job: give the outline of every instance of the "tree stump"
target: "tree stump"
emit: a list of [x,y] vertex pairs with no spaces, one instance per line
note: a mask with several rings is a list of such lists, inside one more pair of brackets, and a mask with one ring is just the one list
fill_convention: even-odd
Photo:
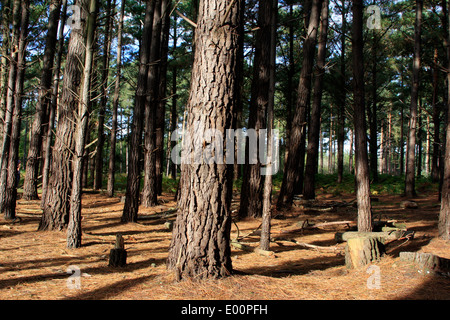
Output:
[[124,241],[123,237],[120,233],[116,235],[116,239],[115,246],[114,248],[110,250],[109,262],[109,266],[114,267],[124,267],[126,264],[127,255],[127,251],[124,248]]
[[450,272],[450,259],[446,259],[435,255],[430,253],[408,252],[400,252],[399,257],[401,261],[412,262],[422,269],[425,272],[433,272],[437,271],[446,272]]
[[385,252],[385,247],[383,243],[379,241],[379,239],[375,237],[359,237],[355,238],[348,239],[346,248],[345,249],[345,263],[348,268],[358,268],[366,265],[372,262],[379,261]]

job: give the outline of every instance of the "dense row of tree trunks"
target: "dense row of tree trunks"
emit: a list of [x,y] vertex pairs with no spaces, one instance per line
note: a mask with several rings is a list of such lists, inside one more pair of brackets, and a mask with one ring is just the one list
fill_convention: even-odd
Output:
[[307,113],[310,100],[311,90],[311,80],[316,44],[317,30],[319,25],[321,6],[322,8],[322,0],[313,0],[309,20],[308,27],[303,47],[303,61],[297,93],[296,111],[293,117],[288,150],[288,155],[283,174],[283,180],[277,204],[278,208],[292,205],[295,185],[299,183],[298,177],[304,173],[300,171],[300,164],[302,161],[302,145],[302,141],[306,134]]
[[50,5],[49,14],[48,25],[44,55],[39,88],[39,94],[30,134],[30,139],[25,175],[23,191],[23,198],[26,200],[33,200],[38,199],[37,189],[39,168],[42,163],[41,153],[43,138],[46,126],[44,126],[45,119],[48,119],[48,111],[50,106],[52,95],[51,87],[52,83],[53,67],[57,41],[58,25],[60,18],[61,4],[61,0],[53,0]]
[[55,137],[55,141],[52,154],[51,171],[43,205],[43,214],[39,226],[39,230],[61,230],[67,227],[69,220],[70,198],[72,187],[73,173],[72,162],[74,154],[75,143],[74,138],[76,118],[75,114],[78,109],[79,97],[79,90],[81,83],[84,65],[80,61],[85,61],[85,52],[84,29],[87,17],[86,0],[77,0],[76,4],[85,9],[80,11],[80,28],[74,28],[71,30],[66,61],[63,78],[63,82],[61,96],[58,107],[57,122]]
[[14,106],[15,87],[18,71],[17,64],[18,66],[18,55],[21,15],[21,10],[20,1],[16,0],[13,2],[12,19],[12,30],[11,47],[9,59],[9,68],[5,104],[5,116],[3,122],[3,135],[0,164],[1,169],[0,174],[0,211],[3,212],[5,208],[5,201],[8,172],[8,163],[11,137]]
[[[29,8],[30,2],[29,0],[22,0],[20,3],[20,29],[18,42],[17,51],[17,58],[16,65],[17,71],[13,92],[14,97],[12,118],[11,127],[11,135],[8,155],[5,200],[5,219],[15,219],[16,215],[15,210],[16,206],[17,190],[19,179],[17,174],[18,170],[18,156],[20,137],[20,132],[24,83],[25,75],[27,47],[28,41]],[[7,89],[13,91],[10,87]]]
[[[233,165],[223,163],[186,163],[181,165],[182,188],[180,188],[179,212],[174,227],[172,240],[169,250],[168,267],[175,272],[177,279],[188,278],[216,278],[228,275],[232,272],[232,266],[230,244],[231,214],[230,210],[233,178]],[[187,107],[188,117],[186,124],[186,130],[195,142],[208,144],[214,141],[204,141],[206,131],[210,129],[218,130],[222,135],[222,142],[225,146],[226,130],[234,127],[234,114],[239,92],[237,77],[239,34],[242,1],[206,0],[200,2],[199,13],[195,35],[195,50],[191,81],[190,95]],[[195,150],[189,150],[185,155],[192,158]],[[223,155],[218,156],[225,160]]]
[[308,130],[308,142],[303,194],[304,199],[315,199],[315,177],[317,169],[319,147],[320,129],[320,119],[322,102],[323,80],[325,70],[326,48],[328,29],[328,8],[329,4],[328,0],[323,0],[321,15],[320,34],[319,33],[318,49],[316,69],[316,74],[314,80],[314,91],[310,122]]
[[97,152],[95,156],[95,172],[93,186],[94,190],[98,190],[102,188],[104,155],[103,153],[105,140],[104,128],[106,108],[108,97],[108,84],[110,55],[111,41],[111,24],[113,19],[111,14],[112,8],[111,0],[106,1],[104,36],[101,69],[101,77],[100,84],[101,96],[98,109],[97,142]]
[[44,151],[44,155],[42,175],[42,183],[41,206],[42,208],[45,202],[48,183],[50,172],[52,149],[52,140],[56,114],[58,97],[62,59],[64,43],[64,27],[67,16],[67,0],[63,0],[62,3],[61,22],[58,33],[58,47],[56,55],[56,60],[53,72],[53,83],[51,99],[49,106],[48,117],[48,124],[44,132],[45,136],[43,147]]
[[112,122],[111,126],[110,147],[110,152],[108,172],[108,177],[107,192],[109,197],[113,197],[115,190],[114,186],[115,182],[115,169],[116,163],[115,159],[116,149],[117,132],[118,122],[118,114],[120,87],[120,83],[122,63],[122,34],[123,30],[124,18],[125,0],[122,0],[118,27],[117,44],[116,70],[116,74],[112,108]]
[[137,220],[140,199],[140,193],[141,169],[140,160],[143,126],[143,122],[145,111],[147,87],[147,79],[149,67],[150,47],[153,22],[153,17],[155,1],[149,0],[146,3],[146,9],[143,28],[143,35],[140,48],[139,63],[139,68],[135,98],[135,102],[131,127],[131,132],[129,144],[128,172],[125,202],[121,222],[136,222]]

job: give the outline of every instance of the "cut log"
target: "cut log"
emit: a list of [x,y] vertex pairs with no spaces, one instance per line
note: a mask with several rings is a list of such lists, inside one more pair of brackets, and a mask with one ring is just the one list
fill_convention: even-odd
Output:
[[430,253],[408,252],[400,252],[399,256],[401,261],[412,262],[422,269],[425,272],[433,272],[437,271],[444,272],[450,272],[450,259],[443,258]]
[[127,252],[124,248],[124,241],[123,237],[119,232],[116,236],[115,246],[114,248],[110,250],[109,262],[109,266],[114,267],[122,267],[126,266]]
[[372,237],[360,237],[352,238],[347,241],[347,245],[345,249],[345,264],[347,268],[359,268],[373,262],[379,261],[385,252],[385,247],[383,243],[379,241],[376,237]]
[[413,231],[395,230],[394,231],[384,232],[360,232],[356,231],[340,232],[335,233],[335,241],[339,243],[347,241],[350,239],[361,237],[370,238],[374,238],[383,243],[386,241],[396,240],[407,236],[411,237],[414,233]]

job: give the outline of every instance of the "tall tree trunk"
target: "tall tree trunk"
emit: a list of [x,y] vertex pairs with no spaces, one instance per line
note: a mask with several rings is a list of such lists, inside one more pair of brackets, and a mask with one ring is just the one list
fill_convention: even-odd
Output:
[[0,174],[0,211],[4,212],[6,190],[8,171],[8,163],[11,137],[14,107],[15,89],[16,80],[18,72],[17,66],[18,62],[18,52],[20,31],[21,5],[20,0],[14,0],[13,4],[12,21],[12,28],[11,47],[9,59],[9,68],[5,108],[5,118],[3,124],[3,135],[0,164],[1,171]]
[[162,20],[161,13],[162,0],[156,0],[153,19],[152,36],[150,48],[149,66],[147,78],[147,93],[145,105],[145,118],[144,141],[144,182],[142,196],[142,205],[145,207],[151,207],[157,205],[157,188],[156,165],[156,119],[158,103],[160,57],[160,52]]
[[340,98],[338,110],[338,131],[337,135],[338,145],[338,157],[337,164],[338,174],[337,183],[342,183],[343,179],[344,167],[344,155],[345,125],[345,117],[346,95],[346,65],[345,61],[346,39],[346,30],[347,26],[346,19],[346,15],[345,0],[341,0],[341,11],[342,19],[341,50],[340,65],[341,87]]
[[260,244],[260,249],[265,250],[270,250],[270,240],[272,204],[272,178],[274,161],[277,161],[273,157],[273,137],[274,115],[275,78],[276,41],[276,40],[278,5],[278,0],[271,0],[270,17],[270,58],[269,81],[269,86],[267,110],[267,163],[265,169],[265,174],[263,195],[261,235]]
[[42,140],[44,134],[43,130],[43,122],[45,114],[49,108],[51,100],[52,70],[56,48],[59,17],[60,19],[61,0],[52,0],[50,5],[45,49],[43,59],[43,66],[41,72],[38,100],[36,106],[36,111],[31,129],[30,140],[30,148],[28,152],[23,191],[23,198],[26,200],[33,200],[38,199],[37,187],[38,183],[38,173],[41,161],[39,161],[41,152]]
[[358,217],[357,221],[358,231],[365,232],[370,232],[372,228],[370,194],[369,173],[366,130],[365,113],[365,103],[363,51],[363,0],[354,0],[352,9],[353,13],[352,40],[353,64],[354,107],[355,150],[355,162],[356,194],[358,210]]
[[[217,278],[227,276],[233,271],[230,253],[231,206],[233,174],[233,165],[222,163],[182,163],[182,176],[183,186],[180,190],[179,211],[173,232],[172,240],[169,251],[168,268],[175,271],[177,279],[188,278]],[[240,13],[242,1],[233,2],[222,0],[205,0],[200,3],[195,39],[195,57],[192,71],[190,97],[187,107],[189,116],[186,125],[187,131],[200,149],[207,130],[214,129],[217,134],[221,134],[220,142],[225,146],[226,130],[234,127],[233,118],[239,91],[237,78]],[[190,149],[186,154],[188,159],[195,153]],[[216,158],[224,160],[224,156],[220,154]]]
[[111,0],[106,2],[106,9],[105,13],[106,17],[105,21],[104,38],[102,58],[101,81],[101,95],[98,113],[97,139],[97,151],[95,161],[95,174],[93,184],[94,191],[102,188],[103,172],[103,151],[105,139],[104,128],[104,123],[106,110],[106,106],[108,99],[108,87],[109,65],[110,58],[111,36],[111,24],[112,18],[111,11]]
[[[75,118],[74,111],[77,110],[79,101],[78,93],[80,88],[83,66],[79,61],[84,61],[85,50],[84,31],[85,20],[87,15],[85,10],[80,10],[80,28],[73,28],[70,35],[67,56],[64,71],[62,91],[60,102],[58,108],[58,117],[55,136],[55,142],[52,154],[51,172],[48,183],[46,195],[43,206],[43,214],[39,226],[39,230],[61,230],[67,227],[69,220],[70,197],[71,193],[73,172],[72,167],[72,163],[74,152],[74,146]],[[85,7],[85,0],[77,0],[76,4]]]
[[16,207],[17,191],[20,175],[18,176],[19,145],[20,141],[20,134],[23,94],[26,64],[26,49],[28,41],[29,6],[31,1],[27,0],[22,0],[20,4],[21,9],[20,32],[17,50],[18,50],[17,61],[17,75],[14,88],[14,105],[12,119],[12,126],[10,142],[8,165],[7,166],[7,179],[5,199],[5,219],[15,219],[15,211]]
[[408,142],[406,164],[405,187],[405,197],[411,198],[416,196],[415,185],[415,158],[417,122],[419,91],[419,77],[421,65],[421,32],[422,18],[423,0],[416,0],[416,10],[415,31],[414,44],[413,67],[412,81],[411,94],[410,115],[408,137]]
[[433,78],[432,111],[434,129],[433,140],[433,147],[431,165],[431,177],[433,182],[439,182],[439,172],[440,144],[441,144],[440,137],[441,109],[440,106],[437,102],[437,95],[439,76],[440,72],[437,59],[438,57],[438,51],[436,47],[434,54],[433,71]]
[[1,20],[2,38],[0,53],[1,57],[0,58],[0,141],[4,140],[3,139],[3,123],[5,119],[6,98],[7,92],[7,88],[9,69],[9,65],[8,60],[10,43],[9,26],[11,22],[10,16],[12,9],[12,2],[8,0],[4,0],[2,4]]
[[303,51],[303,60],[298,89],[296,107],[296,111],[293,118],[289,144],[288,158],[284,169],[283,180],[279,196],[276,207],[291,206],[294,194],[294,185],[300,173],[299,170],[299,164],[301,160],[301,151],[302,139],[305,134],[307,115],[306,115],[311,93],[311,77],[314,59],[317,31],[319,23],[322,0],[313,0],[311,10],[306,37],[304,42]]
[[146,101],[148,65],[149,60],[154,8],[155,1],[147,0],[144,22],[143,35],[140,49],[139,68],[136,91],[135,104],[133,114],[131,134],[129,143],[128,162],[128,174],[126,192],[126,197],[121,222],[136,222],[138,213],[139,205],[141,172],[140,167],[140,159],[144,114]]
[[41,207],[43,208],[45,202],[50,170],[52,149],[52,139],[54,127],[59,88],[61,65],[64,43],[64,27],[67,16],[67,0],[62,0],[62,8],[60,26],[58,33],[58,44],[57,55],[55,65],[53,72],[53,85],[51,99],[49,106],[49,121],[45,135],[46,135],[44,147],[44,160],[42,174],[42,182]]
[[161,7],[161,28],[160,37],[161,41],[160,50],[160,60],[159,75],[158,96],[156,114],[156,157],[155,161],[156,179],[156,190],[158,195],[161,195],[162,191],[163,170],[164,150],[164,139],[165,121],[167,82],[167,64],[168,48],[170,25],[170,19],[171,1],[167,0],[163,0]]
[[86,25],[86,31],[87,37],[85,47],[86,52],[85,56],[81,87],[79,95],[80,96],[77,110],[75,134],[74,135],[75,144],[73,160],[73,181],[70,199],[70,210],[69,221],[67,231],[67,248],[77,248],[81,247],[81,240],[82,236],[81,227],[81,208],[82,186],[83,161],[85,153],[85,145],[89,116],[90,94],[91,74],[94,57],[95,35],[97,12],[97,0],[89,0],[88,15]]
[[[171,116],[171,120],[170,135],[177,129],[178,122],[177,111],[177,66],[176,58],[177,38],[178,40],[177,33],[178,24],[177,21],[177,16],[174,16],[173,39],[173,44],[172,48],[173,52],[172,55],[174,58],[174,64],[172,70],[172,95]],[[170,169],[170,174],[172,179],[176,179],[177,175],[177,165],[172,159],[169,163]],[[175,147],[177,142],[171,140],[170,147],[171,151]]]
[[376,29],[373,29],[373,34],[372,53],[371,51],[372,59],[372,105],[368,109],[370,138],[369,143],[370,163],[369,167],[370,169],[373,182],[378,182],[378,151],[377,126],[378,128],[377,119],[377,67],[378,63],[377,58],[377,50],[378,42],[376,34]]
[[[265,115],[269,98],[270,68],[270,55],[271,45],[270,41],[271,37],[271,16],[272,0],[261,0],[259,5],[258,16],[258,29],[256,33],[252,83],[251,88],[251,97],[249,109],[248,129],[253,129],[256,135],[260,139],[260,129],[265,128]],[[261,162],[259,158],[251,154],[250,150],[256,151],[259,156],[260,146],[249,145],[254,142],[249,138],[246,147],[246,153],[248,153],[248,159],[244,166],[244,173],[241,191],[239,217],[262,217],[263,180],[261,176]]]
[[112,119],[110,143],[110,151],[109,166],[108,177],[107,192],[109,197],[114,197],[115,171],[115,165],[116,143],[117,136],[118,116],[119,97],[120,91],[120,81],[122,64],[121,60],[122,52],[122,34],[124,19],[125,0],[121,1],[120,17],[119,19],[117,41],[116,73],[114,93],[112,111]]
[[320,127],[320,120],[322,99],[323,83],[323,78],[325,71],[326,48],[328,28],[328,8],[329,4],[328,0],[323,0],[321,18],[320,32],[318,46],[317,67],[316,65],[317,72],[314,81],[314,89],[313,102],[311,112],[311,119],[308,132],[308,139],[307,156],[305,174],[303,194],[304,199],[315,199],[315,177],[317,169],[319,145]]
[[[443,168],[443,175],[441,191],[441,205],[438,224],[438,230],[440,238],[446,240],[450,240],[450,102],[449,104],[450,99],[448,99],[446,107],[447,114],[446,129],[445,150]],[[447,61],[447,87],[448,97],[450,97],[450,48],[449,46],[446,47]],[[447,40],[449,45],[450,41],[450,30],[449,28],[447,35],[449,37]],[[450,29],[450,18],[447,25]],[[449,4],[449,12],[450,10],[450,2]]]

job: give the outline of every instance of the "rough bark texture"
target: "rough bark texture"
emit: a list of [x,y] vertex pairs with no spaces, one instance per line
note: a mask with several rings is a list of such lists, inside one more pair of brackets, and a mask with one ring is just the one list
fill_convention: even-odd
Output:
[[[271,17],[271,12],[272,0],[265,0],[260,1],[258,15],[258,29],[256,33],[255,46],[255,55],[253,67],[253,75],[251,89],[251,97],[249,111],[248,129],[254,129],[258,137],[261,128],[265,128],[265,117],[269,96],[270,47]],[[259,157],[255,159],[249,157],[244,166],[244,172],[241,191],[239,217],[262,217],[262,211],[263,181],[261,174],[261,163]],[[246,146],[246,154],[250,148],[251,139],[248,139]],[[259,156],[259,145],[257,151]],[[256,163],[252,162],[256,159]]]
[[324,0],[322,5],[321,22],[318,50],[317,65],[317,73],[314,82],[314,92],[310,123],[308,131],[308,138],[307,157],[305,170],[305,174],[303,196],[304,199],[315,199],[315,176],[317,169],[319,145],[320,127],[320,119],[322,99],[323,82],[323,78],[325,71],[326,46],[328,29],[328,0]]
[[419,79],[421,60],[421,34],[422,16],[423,0],[416,0],[416,9],[415,32],[414,43],[413,66],[411,93],[410,115],[408,137],[406,164],[405,187],[405,196],[411,198],[416,196],[415,185],[415,160],[416,138],[418,107],[418,97],[420,81]]
[[[172,240],[169,251],[168,267],[176,272],[177,279],[188,278],[216,278],[228,275],[233,271],[230,253],[231,205],[233,173],[233,165],[225,164],[224,156],[219,153],[218,158],[223,160],[223,164],[214,163],[182,163],[182,186],[180,190],[179,211],[174,228]],[[239,12],[242,1],[233,2],[222,0],[207,0],[200,3],[199,15],[195,36],[195,53],[189,101],[187,106],[188,114],[186,129],[192,138],[190,143],[203,150],[212,141],[206,141],[205,136],[206,130],[215,129],[222,133],[221,142],[225,144],[225,130],[233,128],[233,111],[237,102],[237,89],[236,73],[239,37]],[[193,150],[189,150],[186,156],[193,156]]]
[[[58,107],[58,119],[56,128],[55,139],[52,155],[51,173],[43,206],[43,214],[39,226],[39,230],[61,230],[67,227],[69,220],[70,197],[72,185],[72,162],[75,146],[73,137],[75,130],[75,123],[74,110],[77,110],[78,104],[78,92],[81,82],[81,77],[83,70],[83,65],[79,61],[84,61],[85,49],[84,35],[83,34],[86,16],[85,10],[81,10],[81,29],[72,29],[70,37],[63,80],[62,92],[59,106]],[[79,0],[77,5],[84,5],[83,1]]]
[[150,48],[150,38],[152,29],[154,5],[154,1],[148,0],[147,2],[143,33],[143,37],[140,52],[140,61],[136,92],[135,104],[134,108],[130,140],[128,166],[128,174],[125,202],[121,222],[136,222],[139,208],[140,182],[140,154],[142,138],[143,122],[145,107],[147,84],[148,65]]
[[50,5],[50,11],[48,21],[48,29],[46,38],[46,42],[40,81],[39,94],[30,135],[30,147],[28,152],[23,191],[23,199],[28,200],[33,200],[38,199],[37,191],[39,166],[41,162],[40,155],[43,133],[43,122],[45,114],[51,101],[52,69],[56,48],[58,25],[60,14],[61,4],[61,0],[53,0]]
[[159,81],[161,32],[162,24],[161,14],[162,0],[156,0],[155,3],[151,41],[149,59],[149,68],[147,76],[147,93],[145,103],[145,116],[144,139],[144,181],[142,195],[142,204],[145,208],[157,205],[157,188],[156,165],[156,120],[157,114]]
[[299,175],[303,175],[303,172],[299,172],[299,164],[302,160],[302,140],[305,136],[306,123],[307,117],[307,111],[310,100],[311,90],[311,78],[313,66],[316,43],[317,30],[319,25],[320,13],[323,0],[313,0],[311,10],[306,37],[304,42],[303,51],[303,60],[298,89],[296,107],[296,111],[293,118],[290,134],[288,156],[284,171],[283,180],[277,204],[278,207],[288,206],[292,205],[295,184],[298,180]]
[[17,193],[17,189],[20,177],[17,171],[20,136],[20,132],[22,108],[22,99],[25,76],[26,60],[25,61],[28,39],[29,5],[30,4],[29,0],[21,1],[21,14],[20,33],[18,46],[17,69],[17,75],[14,90],[14,106],[12,118],[12,128],[11,133],[8,164],[7,167],[7,179],[5,199],[5,219],[15,219],[15,214]]
[[364,67],[363,58],[363,1],[353,1],[353,35],[352,40],[353,62],[354,109],[355,149],[355,166],[356,192],[358,211],[358,231],[362,231],[369,232],[372,228],[370,194],[369,171],[368,161],[365,113]]
[[376,238],[370,237],[359,237],[357,238],[353,238],[348,240],[347,245],[345,249],[345,263],[348,268],[357,268],[362,267],[372,262],[375,262],[381,259],[382,256],[385,252],[385,248],[383,243],[379,242]]
[[89,13],[87,21],[87,37],[85,46],[86,50],[84,65],[82,84],[79,93],[80,100],[77,108],[76,127],[74,138],[75,142],[74,156],[72,161],[73,167],[73,181],[70,199],[70,213],[67,234],[67,248],[76,248],[81,247],[81,240],[82,236],[81,227],[81,207],[82,185],[83,163],[84,157],[89,115],[91,79],[91,74],[94,57],[94,37],[96,28],[97,10],[97,0],[90,0],[88,10]]
[[[449,104],[450,99],[448,99],[447,104],[447,112],[446,135],[446,139],[444,161],[444,170],[442,182],[441,199],[441,207],[439,217],[438,229],[439,231],[439,237],[445,240],[450,240],[450,102]],[[450,92],[450,69],[448,69],[447,74],[447,88],[449,94]],[[447,47],[447,61],[448,65],[447,68],[450,67],[450,47]],[[450,22],[448,25],[450,26]],[[450,35],[450,31],[448,34]],[[450,9],[450,2],[449,7]]]
[[44,146],[44,154],[45,154],[42,173],[42,182],[41,207],[43,207],[45,201],[51,163],[52,145],[52,139],[54,127],[59,88],[61,65],[64,42],[64,27],[67,16],[67,0],[63,0],[60,27],[58,33],[58,49],[57,56],[53,72],[53,84],[51,100],[49,107],[48,115],[49,122],[46,128],[45,136],[46,135]]

